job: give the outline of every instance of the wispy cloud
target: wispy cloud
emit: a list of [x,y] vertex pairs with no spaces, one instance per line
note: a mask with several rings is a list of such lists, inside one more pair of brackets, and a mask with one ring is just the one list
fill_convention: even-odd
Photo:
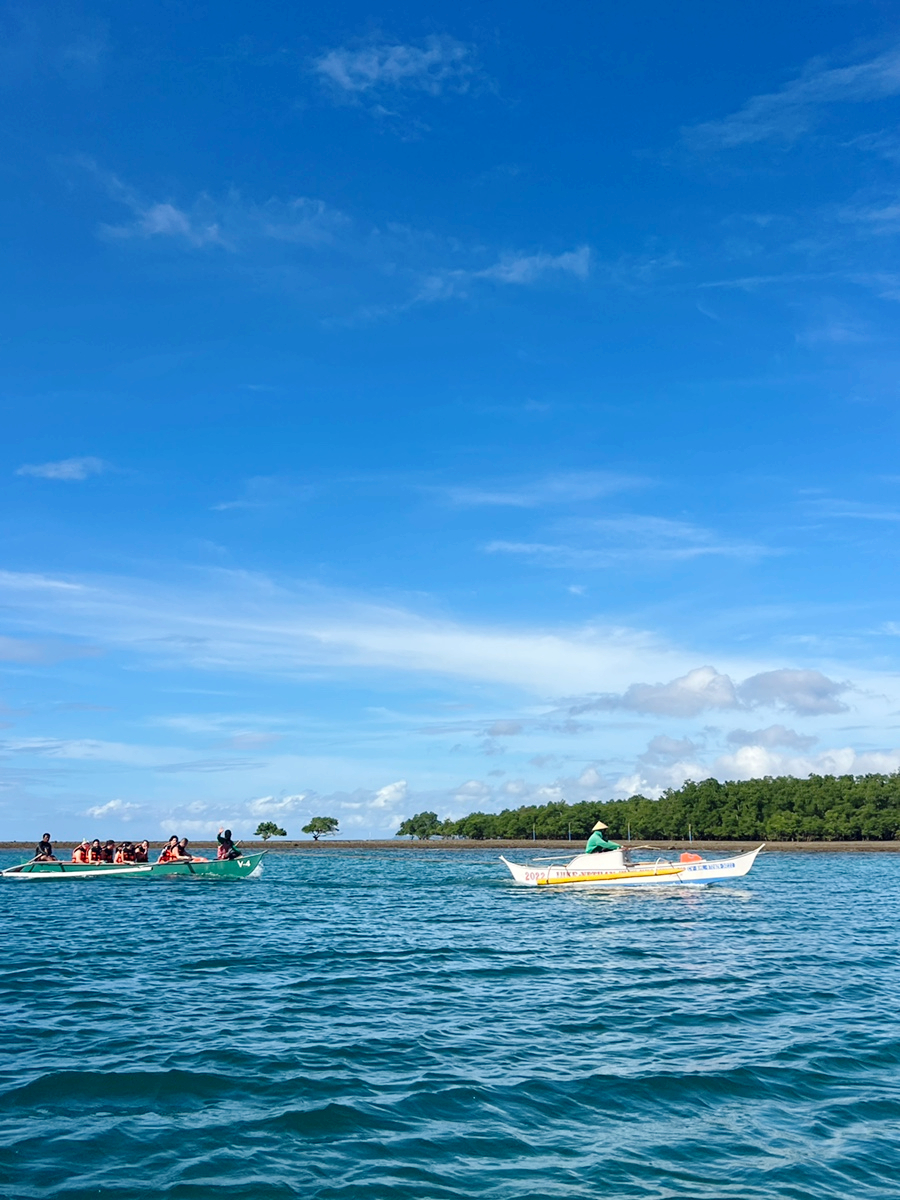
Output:
[[312,486],[300,483],[278,476],[255,476],[245,481],[242,495],[235,499],[217,503],[211,506],[212,511],[256,510],[308,499],[313,493]]
[[[0,574],[0,597],[10,621],[19,620],[57,634],[78,635],[161,669],[233,672],[259,678],[301,678],[314,668],[318,676],[346,679],[377,671],[381,677],[462,680],[505,686],[546,699],[560,693],[580,696],[558,714],[568,719],[592,712],[628,711],[644,715],[692,717],[706,711],[781,709],[813,718],[843,712],[849,685],[814,669],[728,665],[723,672],[711,666],[695,667],[697,656],[639,629],[597,625],[552,629],[476,625],[360,601],[307,586],[288,587],[244,572],[206,571],[168,588],[147,578],[128,582],[98,580],[72,591],[15,586],[16,578]],[[198,759],[182,749],[125,746],[97,741],[51,740],[3,747],[45,756],[138,762],[168,771],[226,770],[229,765],[249,769],[253,763]],[[256,732],[260,725],[242,719],[220,733]],[[669,682],[644,683],[649,670],[666,672]],[[493,736],[512,737],[512,724],[493,728]],[[558,716],[547,728],[570,733]],[[480,735],[492,732],[485,720]]]
[[307,298],[328,296],[331,303],[342,296],[354,315],[326,319],[360,322],[396,316],[422,305],[468,298],[476,288],[547,286],[562,279],[586,280],[591,272],[591,251],[587,245],[554,253],[524,249],[501,253],[482,245],[465,246],[461,242],[393,222],[377,225],[351,216],[315,197],[272,197],[260,203],[233,190],[221,197],[203,193],[191,199],[153,199],[85,157],[66,161],[93,179],[128,218],[101,223],[98,233],[105,239],[126,243],[148,243],[197,255],[206,263],[212,250],[217,271],[227,268],[244,279],[248,271],[264,285],[290,291]]
[[28,664],[49,664],[71,659],[96,657],[101,651],[95,647],[57,641],[38,641],[27,639],[0,636],[0,661]]
[[498,507],[531,508],[589,501],[621,491],[646,486],[649,481],[641,477],[611,472],[568,472],[531,480],[508,480],[491,484],[453,486],[438,490],[454,504],[464,507]]
[[722,557],[753,560],[776,552],[760,544],[722,538],[710,531],[686,522],[644,515],[623,515],[568,523],[581,534],[579,544],[496,540],[485,545],[485,553],[518,555],[540,565],[557,568],[603,569],[627,562],[651,561],[662,562],[690,561],[705,557]]
[[0,44],[0,87],[34,84],[48,78],[57,78],[71,85],[89,85],[99,82],[110,47],[107,24],[103,22],[84,22],[61,6],[42,6],[8,5],[3,17],[2,40]]
[[98,457],[77,457],[37,464],[24,464],[15,471],[16,475],[71,482],[85,480],[92,476],[100,474],[109,469],[108,464]]
[[313,61],[313,70],[334,94],[353,99],[371,93],[408,90],[423,92],[435,96],[447,91],[466,92],[480,73],[472,48],[448,35],[433,35],[416,44],[383,42],[373,42],[353,48],[341,47],[327,51]]
[[486,281],[502,285],[523,286],[537,283],[549,277],[567,275],[586,280],[591,270],[591,253],[588,246],[581,246],[575,250],[553,255],[546,253],[529,254],[511,253],[502,256],[492,265],[479,269],[454,268],[438,270],[428,275],[406,307],[422,304],[467,297],[476,283]]
[[170,588],[148,579],[130,581],[99,580],[64,590],[30,585],[15,573],[0,573],[0,597],[11,622],[16,614],[32,628],[89,639],[100,645],[176,667],[287,676],[306,673],[311,667],[333,674],[373,670],[491,681],[545,694],[589,690],[598,678],[624,684],[637,677],[648,656],[680,666],[685,657],[642,631],[595,627],[521,630],[461,623],[447,618],[419,614],[400,607],[362,602],[309,586],[284,587],[265,577],[234,571],[193,572],[190,579]]
[[754,96],[736,112],[722,119],[702,123],[682,130],[686,143],[696,150],[722,150],[767,141],[794,142],[815,128],[827,107],[839,103],[860,103],[900,94],[900,49],[893,48],[871,59],[842,67],[828,66],[821,58],[810,61],[799,76],[777,91]]
[[505,256],[492,266],[472,274],[474,278],[489,279],[508,284],[529,284],[549,273],[559,272],[571,274],[583,280],[589,276],[591,265],[591,253],[588,246],[584,245],[575,250],[553,255],[542,253],[527,255],[522,254]]
[[832,498],[821,498],[809,501],[808,506],[814,515],[825,518],[874,522],[891,524],[900,522],[900,510],[877,506],[857,501]]

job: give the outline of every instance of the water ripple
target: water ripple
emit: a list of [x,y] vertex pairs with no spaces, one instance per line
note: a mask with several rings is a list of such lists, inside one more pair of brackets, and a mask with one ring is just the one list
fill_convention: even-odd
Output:
[[8,948],[0,983],[6,1053],[0,1071],[0,1173],[4,1197],[205,1200],[226,1189],[237,1199],[428,1200],[615,1197],[619,1200],[830,1200],[882,1200],[895,1194],[900,1167],[898,869],[894,856],[764,855],[742,887],[667,892],[547,893],[512,888],[488,853],[329,852],[273,856],[262,879],[215,887],[117,880],[0,887]]

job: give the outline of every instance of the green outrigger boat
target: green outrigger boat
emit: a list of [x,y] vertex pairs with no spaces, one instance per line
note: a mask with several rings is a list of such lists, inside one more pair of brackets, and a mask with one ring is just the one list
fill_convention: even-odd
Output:
[[41,880],[58,879],[81,879],[107,877],[151,878],[176,876],[223,879],[246,878],[261,871],[263,852],[252,854],[245,854],[236,859],[183,862],[105,864],[107,863],[78,863],[59,861],[26,862],[0,871],[0,876],[13,879]]

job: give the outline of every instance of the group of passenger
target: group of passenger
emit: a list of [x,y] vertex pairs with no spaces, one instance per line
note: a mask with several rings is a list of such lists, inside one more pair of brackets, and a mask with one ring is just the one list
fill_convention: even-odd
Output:
[[73,848],[71,862],[76,863],[112,863],[117,864],[149,862],[149,841],[134,842],[126,841],[118,843],[111,839],[103,842],[96,838],[91,841],[85,839]]
[[[150,844],[147,839],[137,842],[125,841],[117,843],[113,838],[103,842],[97,838],[91,841],[84,839],[73,848],[71,862],[83,864],[128,864],[149,862]],[[160,853],[157,862],[161,863],[178,862],[209,862],[206,857],[192,854],[188,848],[188,838],[172,835]],[[217,839],[217,860],[239,858],[241,853],[233,839],[231,830],[219,828]],[[44,833],[36,848],[34,861],[57,861],[49,832]]]

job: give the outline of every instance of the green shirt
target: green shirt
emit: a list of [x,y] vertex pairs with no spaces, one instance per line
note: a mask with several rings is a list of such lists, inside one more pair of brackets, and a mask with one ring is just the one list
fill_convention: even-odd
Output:
[[592,853],[596,851],[603,851],[620,849],[621,845],[606,840],[602,831],[596,831],[590,835],[585,848],[585,853]]

